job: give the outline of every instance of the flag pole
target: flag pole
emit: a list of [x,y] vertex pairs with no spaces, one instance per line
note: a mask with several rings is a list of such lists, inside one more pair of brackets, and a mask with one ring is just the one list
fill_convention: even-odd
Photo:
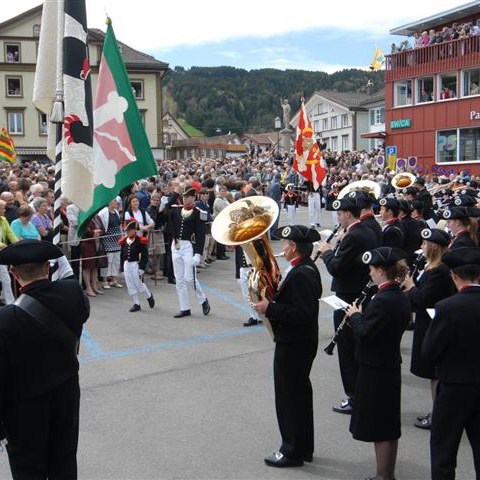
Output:
[[63,47],[64,29],[65,13],[63,0],[59,0],[57,12],[58,31],[57,40],[57,57],[56,61],[57,65],[56,83],[55,100],[52,107],[52,111],[50,121],[56,125],[55,160],[54,208],[53,241],[54,245],[59,245],[60,241],[61,218],[60,211],[61,203],[60,199],[62,194],[61,188],[62,166],[62,143],[64,118],[63,99],[64,90],[63,81]]

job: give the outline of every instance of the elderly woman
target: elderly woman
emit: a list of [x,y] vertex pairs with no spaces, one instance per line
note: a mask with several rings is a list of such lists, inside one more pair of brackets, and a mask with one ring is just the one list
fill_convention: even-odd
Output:
[[[6,202],[0,199],[0,250],[4,248],[9,244],[17,242],[18,240],[5,217],[5,212]],[[0,281],[2,285],[3,296],[5,304],[11,304],[14,300],[14,296],[12,291],[10,274],[9,276],[7,265],[0,265]]]
[[31,221],[33,213],[32,209],[28,206],[25,205],[18,208],[18,218],[12,222],[11,227],[14,233],[19,240],[30,239],[35,239],[40,240],[40,234],[36,227]]
[[36,213],[33,216],[31,220],[33,224],[37,229],[41,237],[41,240],[52,242],[53,238],[53,225],[51,219],[47,213],[49,206],[47,201],[43,197],[39,197],[34,199],[33,203],[33,207]]

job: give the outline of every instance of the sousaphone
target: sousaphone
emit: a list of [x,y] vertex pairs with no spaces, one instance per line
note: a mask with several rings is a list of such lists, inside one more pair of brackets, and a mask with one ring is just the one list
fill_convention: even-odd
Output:
[[391,181],[391,185],[398,191],[400,191],[412,185],[415,181],[416,177],[412,173],[406,172],[402,172],[397,174],[393,177]]

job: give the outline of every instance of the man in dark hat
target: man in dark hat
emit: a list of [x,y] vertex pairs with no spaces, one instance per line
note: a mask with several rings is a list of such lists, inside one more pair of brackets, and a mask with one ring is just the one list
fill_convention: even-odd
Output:
[[[331,206],[337,211],[340,224],[346,233],[333,251],[329,244],[322,241],[318,247],[328,272],[333,276],[331,288],[339,298],[350,304],[358,297],[369,280],[368,267],[362,262],[361,257],[366,250],[379,246],[376,235],[372,229],[360,221],[360,207],[355,198],[345,197],[340,200],[335,200]],[[355,341],[350,329],[344,329],[337,342],[340,371],[344,390],[347,397],[340,405],[332,407],[335,412],[351,414],[358,366],[355,356]],[[344,317],[344,310],[335,310],[333,318],[335,331]]]
[[205,242],[205,223],[208,218],[208,213],[195,206],[196,190],[192,187],[188,187],[183,195],[183,205],[172,205],[170,212],[173,235],[174,240],[171,247],[173,267],[176,281],[176,288],[181,310],[173,318],[179,318],[191,315],[189,295],[189,288],[194,290],[198,302],[202,307],[203,314],[207,316],[210,311],[210,305],[197,279],[196,267],[200,264]]
[[417,177],[412,186],[417,189],[418,193],[417,194],[416,199],[422,202],[424,207],[423,209],[425,221],[433,217],[433,202],[431,194],[428,191],[425,186],[425,179],[422,177]]
[[383,231],[382,246],[386,246],[404,249],[405,237],[404,232],[400,224],[400,220],[399,216],[400,212],[399,200],[392,198],[383,198],[379,200],[380,208],[380,213],[382,220],[384,223]]
[[382,229],[380,225],[376,219],[373,209],[373,205],[376,203],[376,199],[374,195],[370,193],[362,191],[352,191],[347,195],[351,198],[355,198],[358,206],[361,208],[360,216],[359,218],[363,225],[368,226],[374,233],[377,239],[377,244],[380,245],[382,241]]
[[69,279],[52,282],[48,279],[49,259],[62,257],[62,251],[51,243],[37,240],[23,240],[0,251],[0,265],[12,265],[12,274],[21,286],[21,295],[14,303],[0,309],[0,439],[5,438],[8,442],[7,448],[13,479],[77,479],[76,457],[79,425],[79,401],[80,397],[77,353],[83,325],[89,317],[89,303],[77,281]]
[[275,467],[290,467],[301,466],[304,461],[312,461],[314,449],[314,435],[312,389],[309,375],[318,348],[318,323],[319,299],[322,294],[321,277],[315,264],[310,258],[313,248],[312,243],[319,240],[320,236],[316,230],[300,225],[294,225],[277,229],[274,234],[285,241],[283,249],[286,260],[290,262],[290,266],[285,273],[281,284],[272,301],[264,299],[253,305],[256,311],[267,316],[271,322],[275,343],[274,366],[274,380],[277,417],[282,439],[280,450],[264,460],[267,465]]
[[439,382],[432,414],[430,447],[431,451],[431,468],[432,480],[454,479],[455,473],[457,452],[464,429],[472,448],[476,474],[476,478],[480,478],[480,358],[478,354],[478,340],[480,336],[480,323],[477,315],[480,310],[480,249],[464,247],[445,254],[441,261],[450,268],[452,279],[459,292],[435,304],[435,316],[428,329],[423,344],[422,354],[436,365],[436,371]]

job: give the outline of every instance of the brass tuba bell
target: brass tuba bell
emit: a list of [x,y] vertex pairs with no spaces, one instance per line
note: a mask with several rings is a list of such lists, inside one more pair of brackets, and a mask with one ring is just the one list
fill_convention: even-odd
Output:
[[[252,303],[258,302],[262,296],[270,301],[277,290],[281,276],[267,232],[275,222],[279,213],[278,205],[273,199],[263,196],[254,196],[240,199],[221,210],[212,223],[211,232],[214,239],[221,244],[237,246],[241,245],[253,269],[248,278],[249,297]],[[272,337],[273,333],[270,323],[266,317],[262,316]]]

